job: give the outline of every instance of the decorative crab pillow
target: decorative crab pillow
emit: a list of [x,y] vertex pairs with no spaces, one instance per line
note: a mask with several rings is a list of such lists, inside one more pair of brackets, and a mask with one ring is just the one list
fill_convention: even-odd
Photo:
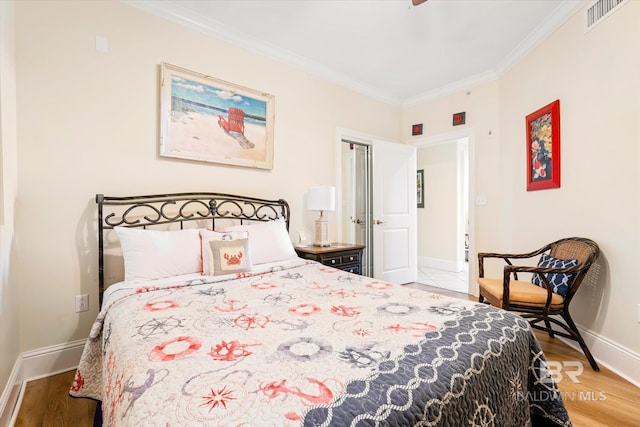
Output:
[[[210,230],[200,229],[201,249],[202,259],[203,275],[215,275],[215,260],[212,247],[210,244],[213,241],[224,241],[228,242],[240,239],[248,239],[248,233],[245,231],[239,231],[221,232]],[[248,260],[248,253],[246,250],[241,258],[247,260]],[[231,258],[231,253],[227,255]],[[225,273],[217,273],[220,274],[227,274]]]
[[[575,275],[574,273],[565,274],[559,273],[549,273],[545,275],[551,287],[553,292],[562,296],[565,297],[569,290],[569,285],[572,281]],[[543,253],[538,263],[538,267],[551,268],[569,268],[574,267],[579,264],[577,259],[570,259],[566,260],[555,258]],[[534,274],[532,278],[532,283],[536,285],[544,288],[545,286],[539,274]]]
[[208,242],[209,249],[211,256],[211,270],[210,275],[216,276],[234,273],[247,272],[251,270],[251,265],[248,248],[248,239],[236,239],[232,240],[212,240]]

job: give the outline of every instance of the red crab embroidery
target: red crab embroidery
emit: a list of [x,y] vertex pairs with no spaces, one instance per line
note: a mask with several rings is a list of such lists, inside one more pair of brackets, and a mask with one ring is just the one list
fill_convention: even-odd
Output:
[[236,255],[225,253],[224,256],[225,260],[227,260],[227,265],[229,266],[236,265],[240,265],[241,261],[243,257],[243,252],[241,251]]

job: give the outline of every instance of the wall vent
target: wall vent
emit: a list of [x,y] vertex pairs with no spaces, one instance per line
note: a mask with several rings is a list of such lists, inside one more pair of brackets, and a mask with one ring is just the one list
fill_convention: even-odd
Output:
[[589,4],[585,11],[585,32],[590,30],[606,18],[612,14],[629,1],[630,0],[595,0]]

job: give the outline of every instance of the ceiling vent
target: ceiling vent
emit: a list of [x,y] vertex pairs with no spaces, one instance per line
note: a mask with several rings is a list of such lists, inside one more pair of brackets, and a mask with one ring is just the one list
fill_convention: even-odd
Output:
[[605,19],[607,17],[611,15],[630,0],[595,0],[589,4],[585,11],[585,32],[590,30]]

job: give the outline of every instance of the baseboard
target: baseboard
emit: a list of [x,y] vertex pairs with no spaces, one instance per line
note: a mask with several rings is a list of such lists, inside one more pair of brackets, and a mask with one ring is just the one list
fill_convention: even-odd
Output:
[[5,427],[11,426],[13,423],[13,416],[16,408],[19,407],[19,401],[23,391],[24,382],[23,378],[23,364],[22,357],[18,356],[7,382],[5,388],[0,397],[0,426]]
[[0,427],[9,427],[13,425],[24,393],[24,389],[27,382],[75,369],[78,365],[83,351],[86,340],[79,340],[71,342],[47,347],[23,353],[17,359],[6,386],[0,398]]
[[86,340],[82,339],[67,343],[47,347],[22,353],[22,357],[24,368],[24,380],[29,381],[68,371],[74,369],[78,366],[84,347]]
[[[598,364],[603,366],[640,388],[640,370],[637,369],[640,365],[640,354],[635,353],[629,349],[609,339],[599,335],[582,327],[578,326],[579,331],[588,347]],[[579,344],[575,341],[559,337],[564,342],[571,347],[582,353]],[[591,369],[587,362],[584,369]]]
[[461,272],[464,268],[464,262],[458,262],[451,260],[439,259],[427,257],[418,257],[418,267],[447,271],[452,272]]

